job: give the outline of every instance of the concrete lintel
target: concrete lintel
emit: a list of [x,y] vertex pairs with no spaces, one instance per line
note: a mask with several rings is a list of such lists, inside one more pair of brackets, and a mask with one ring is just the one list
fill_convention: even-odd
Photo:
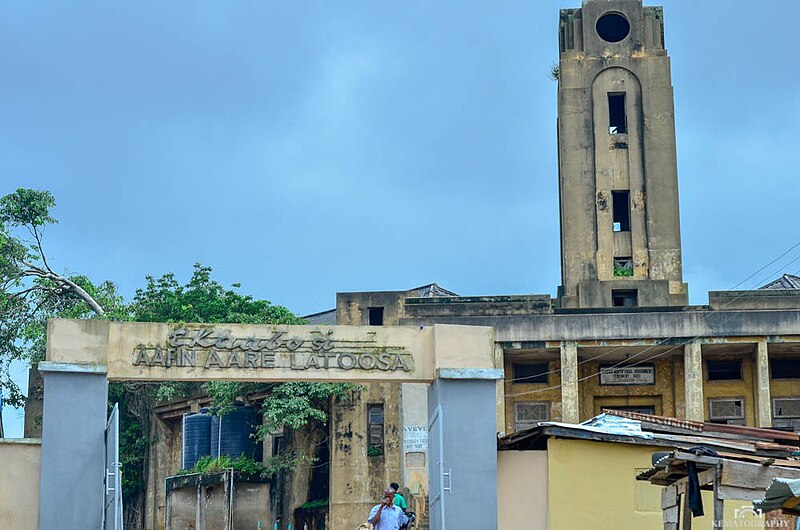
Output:
[[107,366],[96,364],[79,364],[65,363],[45,361],[41,361],[38,365],[38,371],[43,372],[80,373],[87,374],[95,374],[102,375],[107,374]]
[[15,445],[41,445],[41,438],[0,438],[0,444]]
[[491,369],[475,368],[439,368],[436,373],[438,379],[462,379],[485,380],[494,380],[503,379],[504,375],[504,370],[495,368]]

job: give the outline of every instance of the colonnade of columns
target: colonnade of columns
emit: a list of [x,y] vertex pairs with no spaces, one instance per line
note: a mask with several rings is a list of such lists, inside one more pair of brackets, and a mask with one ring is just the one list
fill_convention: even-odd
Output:
[[[686,343],[683,348],[685,403],[685,419],[704,422],[705,414],[703,387],[703,371],[702,340],[694,339]],[[570,423],[580,423],[579,375],[578,370],[578,343],[574,341],[561,341],[560,346],[561,374],[561,399],[562,421]],[[769,427],[772,423],[769,360],[766,336],[756,339],[755,363],[754,378],[756,414],[755,413],[756,427]]]

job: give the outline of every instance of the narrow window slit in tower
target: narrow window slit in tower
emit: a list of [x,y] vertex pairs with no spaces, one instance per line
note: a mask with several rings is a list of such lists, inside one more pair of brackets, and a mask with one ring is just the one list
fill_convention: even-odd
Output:
[[623,191],[612,191],[613,228],[613,232],[626,232],[630,231],[630,218],[629,195],[628,189]]
[[625,93],[608,93],[609,119],[609,134],[623,134],[627,133],[626,116],[626,108]]

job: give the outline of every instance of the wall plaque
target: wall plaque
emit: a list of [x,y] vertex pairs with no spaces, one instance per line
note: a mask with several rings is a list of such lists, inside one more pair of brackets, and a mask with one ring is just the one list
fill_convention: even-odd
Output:
[[627,366],[621,366],[615,367],[612,365],[607,365],[601,366],[600,377],[600,385],[651,385],[655,384],[655,366],[651,364],[625,367]]

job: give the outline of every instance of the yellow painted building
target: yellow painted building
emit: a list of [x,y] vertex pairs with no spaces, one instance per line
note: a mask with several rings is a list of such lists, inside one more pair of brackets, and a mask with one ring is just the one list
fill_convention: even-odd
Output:
[[[592,434],[578,426],[563,425],[548,436],[545,429],[540,439],[533,445],[539,449],[516,450],[498,450],[498,488],[499,530],[586,530],[660,530],[664,529],[661,500],[662,488],[636,479],[637,474],[652,468],[652,453],[672,450],[667,440],[660,439],[635,441],[612,435],[601,435],[606,441],[584,439]],[[725,519],[729,527],[741,526],[763,528],[763,517],[751,514],[752,502],[747,500],[728,500],[724,506]],[[693,518],[693,529],[712,530],[713,499],[710,492],[703,492],[705,516]]]

